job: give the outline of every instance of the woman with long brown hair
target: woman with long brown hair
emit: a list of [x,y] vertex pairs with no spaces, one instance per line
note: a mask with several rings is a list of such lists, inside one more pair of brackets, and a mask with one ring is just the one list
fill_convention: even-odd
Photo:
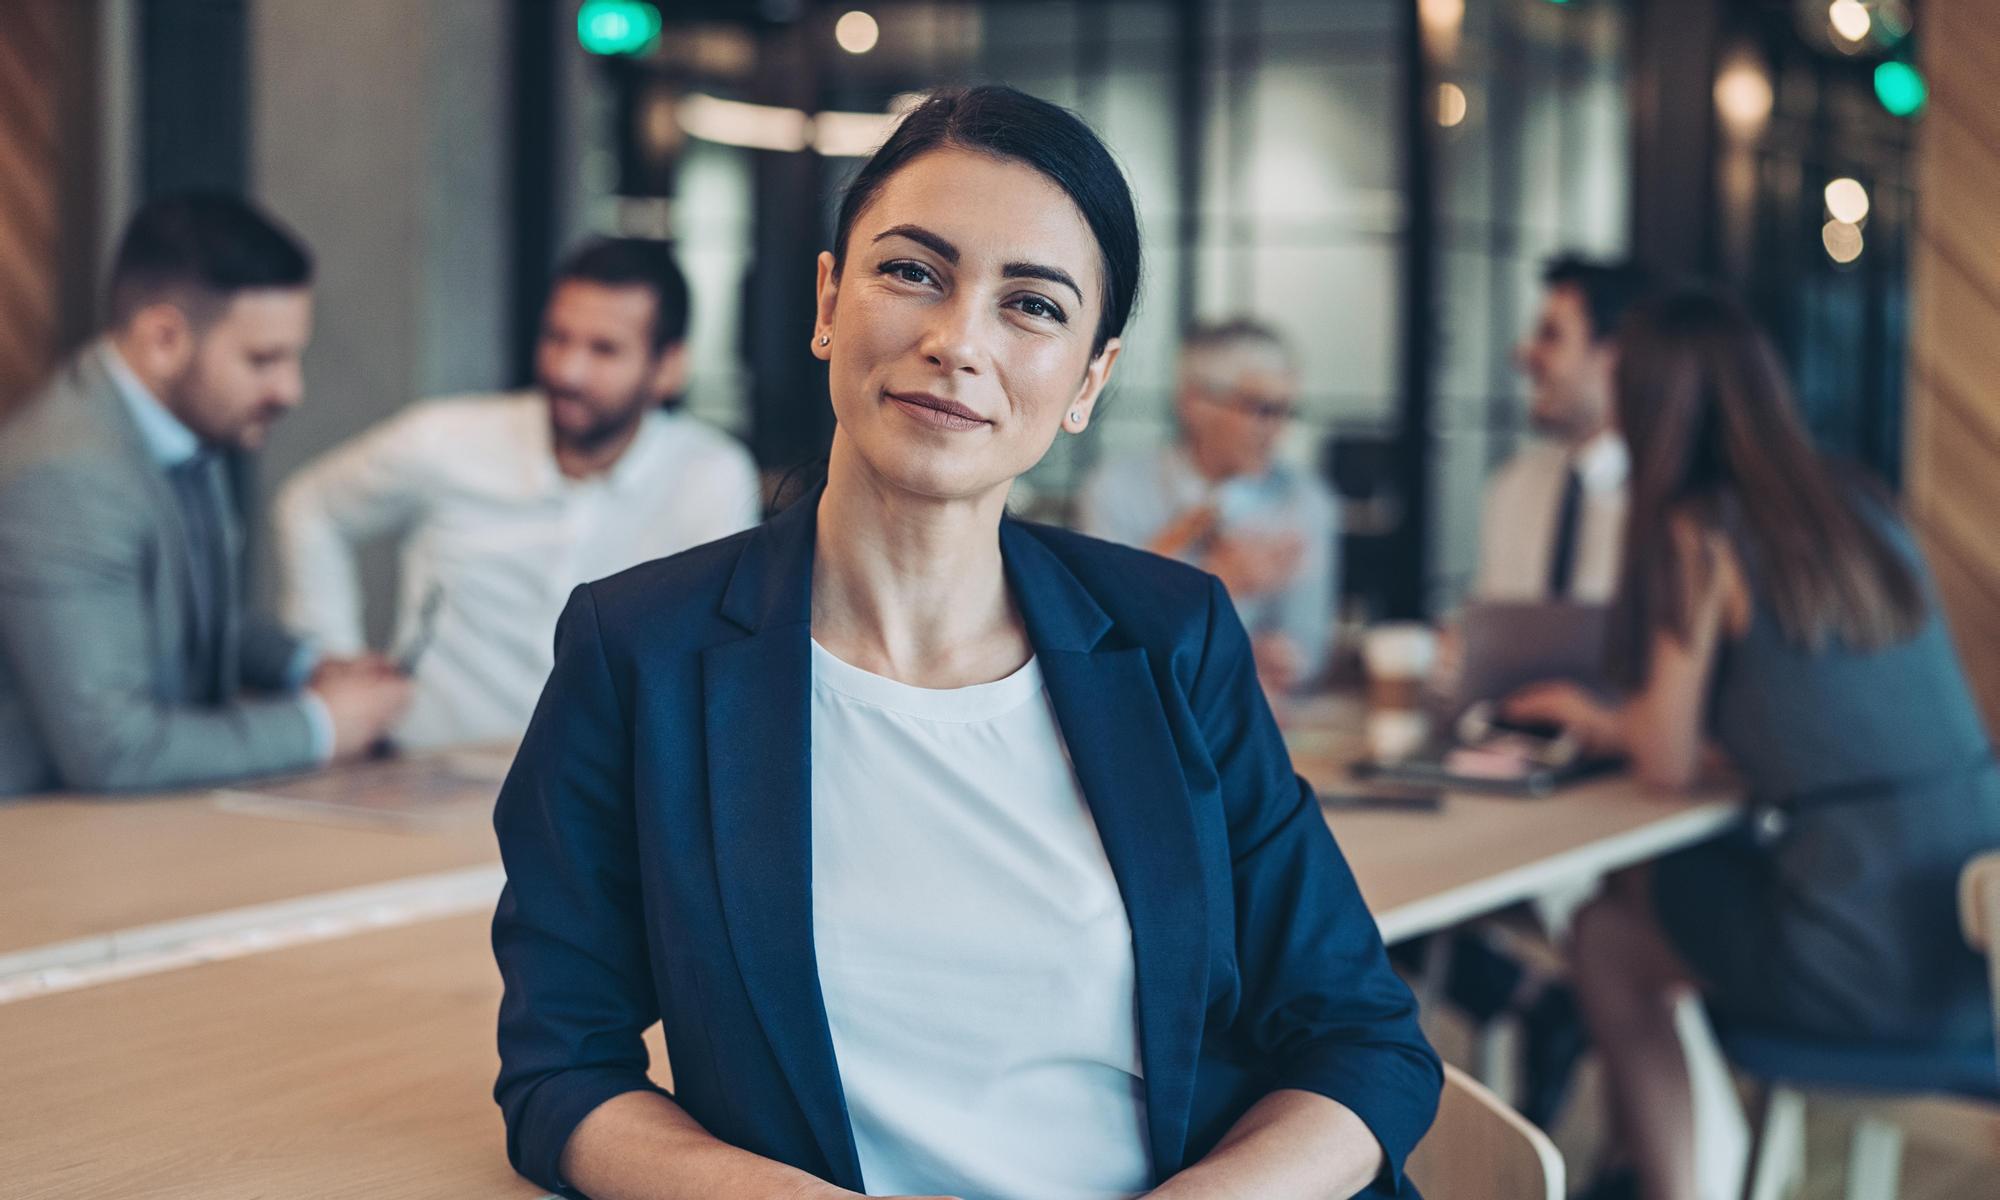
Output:
[[1612,667],[1628,690],[1624,703],[1609,706],[1567,684],[1537,685],[1509,702],[1513,716],[1561,722],[1598,750],[1628,755],[1640,777],[1668,789],[1689,784],[1710,752],[1721,751],[1748,785],[1755,802],[1740,835],[1660,861],[1648,877],[1630,877],[1583,911],[1574,929],[1573,960],[1581,1005],[1607,1066],[1615,1110],[1643,1195],[1661,1200],[1695,1195],[1692,1098],[1672,1020],[1672,997],[1692,983],[1724,1021],[1822,1040],[1911,1045],[1991,1045],[1981,964],[1956,936],[1956,873],[1974,853],[2000,844],[2000,775],[1909,535],[1882,494],[1819,458],[1797,416],[1777,356],[1739,304],[1707,291],[1660,297],[1634,314],[1622,334],[1616,405],[1634,460],[1623,576],[1613,623]]

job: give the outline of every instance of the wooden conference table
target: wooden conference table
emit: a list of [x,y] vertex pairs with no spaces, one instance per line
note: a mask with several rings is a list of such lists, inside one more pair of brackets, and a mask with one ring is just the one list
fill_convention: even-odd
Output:
[[[153,799],[33,799],[0,806],[0,1002],[22,994],[35,980],[60,988],[386,925],[489,908],[502,882],[488,812],[507,755],[502,747],[484,747],[333,771],[312,786],[334,794],[411,793],[423,795],[422,820],[394,825],[280,818],[232,806],[208,792]],[[1676,798],[1648,793],[1628,778],[1610,777],[1534,800],[1452,794],[1442,812],[1335,811],[1327,817],[1388,940],[1399,942],[1541,894],[1585,886],[1596,877],[1712,837],[1735,818],[1736,796],[1723,787]],[[1334,698],[1292,712],[1285,725],[1298,769],[1322,791],[1339,788],[1360,746],[1358,704]]]
[[[490,906],[502,880],[490,819],[491,801],[507,757],[497,748],[483,748],[347,767],[296,785],[287,781],[248,785],[239,793],[202,792],[139,798],[32,798],[0,805],[0,1001],[19,993],[21,981],[40,974],[63,984],[176,964],[190,947],[206,958],[257,949],[293,930],[320,938],[347,926],[385,924]],[[394,824],[364,805],[344,820],[283,819],[248,809],[243,802],[263,793],[319,793],[357,801],[397,794],[423,796],[422,819]]]
[[[1442,929],[1523,901],[1586,889],[1603,876],[1718,836],[1739,818],[1742,796],[1732,784],[1711,784],[1677,796],[1650,791],[1628,776],[1614,774],[1565,788],[1549,796],[1529,798],[1456,792],[1447,795],[1441,811],[1331,810],[1326,815],[1386,941],[1394,943]],[[1296,768],[1323,795],[1349,787],[1348,765],[1364,756],[1363,709],[1357,697],[1332,695],[1295,706],[1280,715]]]
[[[0,971],[0,1130],[0,1193],[10,1197],[498,1197],[542,1195],[509,1171],[490,1090],[497,1063],[492,1033],[500,986],[485,938],[499,877],[489,825],[454,820],[412,832],[320,825],[225,809],[204,794],[149,803],[32,801],[0,809],[0,962],[152,936],[124,971],[88,966],[62,987],[9,989]],[[1339,811],[1328,818],[1389,941],[1416,936],[1709,838],[1735,818],[1735,798],[1725,790],[1668,799],[1614,777],[1534,801],[1452,794],[1440,812]],[[1354,708],[1337,706],[1301,713],[1287,728],[1301,772],[1322,787],[1336,786],[1354,747]],[[469,808],[490,801],[492,778],[444,763]],[[175,954],[175,930],[211,940],[220,929],[240,942],[226,953]],[[440,789],[437,759],[393,766],[417,786]],[[310,927],[300,936],[267,936],[258,921],[297,921],[304,912]],[[380,765],[352,775],[357,786],[384,787]],[[655,1076],[667,1082],[654,1030]]]
[[[501,985],[486,942],[486,916],[467,914],[0,1004],[0,1179],[0,1194],[15,1200],[301,1200],[324,1198],[534,1198],[545,1193],[514,1174],[506,1161],[501,1115],[489,1096],[498,1065],[493,1032]],[[655,1072],[667,1079],[654,1030]]]

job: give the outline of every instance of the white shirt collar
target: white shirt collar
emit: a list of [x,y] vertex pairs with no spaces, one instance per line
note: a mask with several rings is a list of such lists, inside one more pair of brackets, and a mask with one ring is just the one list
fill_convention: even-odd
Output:
[[549,421],[546,394],[536,391],[534,435],[526,444],[531,457],[530,469],[547,493],[560,495],[577,488],[594,484],[613,492],[625,492],[649,475],[655,467],[656,445],[675,421],[675,415],[661,410],[650,411],[644,415],[632,440],[617,459],[604,470],[584,479],[573,479],[565,475],[557,462],[553,430]]
[[116,392],[131,414],[149,454],[160,466],[171,468],[184,464],[200,453],[202,446],[199,437],[176,417],[138,378],[108,337],[100,343],[102,361]]
[[1630,456],[1627,444],[1618,433],[1608,430],[1599,433],[1573,453],[1572,460],[1587,491],[1606,492],[1624,486],[1630,474]]

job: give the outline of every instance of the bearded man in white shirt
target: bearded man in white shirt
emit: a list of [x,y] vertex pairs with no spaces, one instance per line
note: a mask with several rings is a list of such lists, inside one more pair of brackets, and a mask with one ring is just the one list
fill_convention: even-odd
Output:
[[1509,601],[1560,600],[1607,603],[1616,589],[1621,559],[1629,457],[1623,438],[1611,427],[1617,331],[1626,310],[1647,291],[1647,278],[1637,266],[1564,256],[1551,261],[1543,274],[1544,294],[1537,321],[1516,352],[1517,363],[1533,388],[1529,419],[1539,438],[1501,468],[1489,485],[1482,513],[1481,561],[1474,591],[1477,599]]
[[378,538],[397,539],[401,573],[395,645],[413,658],[415,695],[396,740],[409,748],[513,737],[524,729],[552,663],[554,623],[574,585],[746,529],[761,518],[762,487],[754,463],[739,442],[674,408],[687,376],[688,287],[666,243],[602,238],[584,245],[560,266],[542,318],[532,391],[493,396],[461,396],[420,402],[303,468],[285,487],[275,509],[287,618],[335,652],[359,651],[365,638],[357,550]]

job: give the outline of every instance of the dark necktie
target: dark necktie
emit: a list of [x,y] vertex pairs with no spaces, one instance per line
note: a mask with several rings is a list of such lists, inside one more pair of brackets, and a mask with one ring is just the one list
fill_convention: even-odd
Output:
[[212,480],[214,460],[204,453],[168,470],[186,534],[191,571],[191,637],[188,660],[192,699],[212,703],[221,701],[220,661],[223,594],[226,584],[224,535]]
[[1563,599],[1569,596],[1573,583],[1583,486],[1581,474],[1572,466],[1567,472],[1557,516],[1548,581],[1548,591],[1551,598]]

